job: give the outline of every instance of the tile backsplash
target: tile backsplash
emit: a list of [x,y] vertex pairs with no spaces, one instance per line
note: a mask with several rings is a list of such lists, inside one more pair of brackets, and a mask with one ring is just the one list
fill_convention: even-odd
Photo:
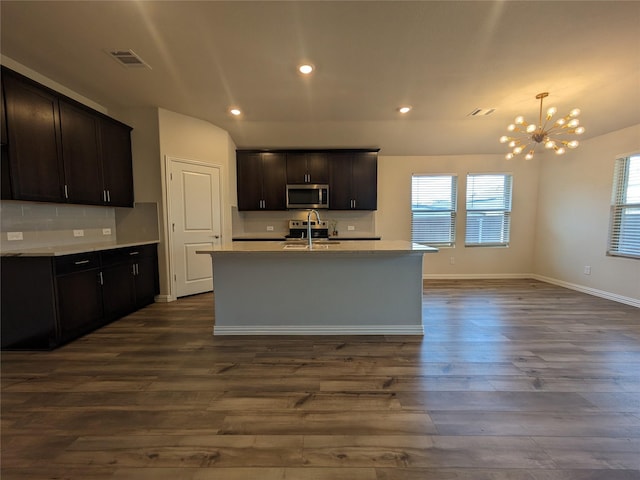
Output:
[[[114,208],[107,207],[42,203],[36,202],[0,201],[0,249],[4,252],[43,247],[95,243],[105,244],[116,243],[116,225]],[[20,236],[20,232],[23,240],[8,240],[9,237],[15,238]]]

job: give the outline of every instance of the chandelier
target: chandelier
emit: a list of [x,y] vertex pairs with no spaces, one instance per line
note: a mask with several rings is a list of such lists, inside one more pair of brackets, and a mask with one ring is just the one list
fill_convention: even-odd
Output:
[[567,135],[581,135],[586,130],[579,123],[578,117],[580,113],[579,109],[574,109],[567,115],[550,124],[550,120],[557,111],[555,107],[548,108],[543,124],[543,99],[548,96],[548,92],[536,94],[536,99],[540,99],[540,109],[538,125],[527,123],[522,116],[515,117],[514,124],[510,124],[507,128],[511,136],[505,135],[499,138],[500,143],[506,143],[513,150],[506,155],[506,159],[509,160],[525,151],[525,159],[529,160],[533,158],[535,150],[538,144],[543,144],[546,149],[552,149],[558,155],[565,154],[566,148],[575,149],[580,143],[576,140],[567,140]]

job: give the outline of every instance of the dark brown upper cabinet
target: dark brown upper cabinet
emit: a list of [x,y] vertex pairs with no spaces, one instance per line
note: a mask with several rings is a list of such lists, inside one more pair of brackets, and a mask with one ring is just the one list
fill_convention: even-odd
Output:
[[3,180],[2,198],[23,200],[132,207],[133,203],[133,184],[130,134],[131,128],[10,70],[2,67],[3,92],[5,97],[7,138],[2,150],[7,152],[8,166],[2,165],[3,173],[7,173],[9,181]]
[[329,169],[327,155],[325,152],[287,152],[286,156],[287,174],[287,183],[292,184],[327,184],[329,180]]
[[341,151],[331,153],[329,167],[330,175],[329,182],[330,210],[377,210],[377,151]]
[[238,211],[265,210],[286,210],[286,155],[282,153],[250,151],[237,151],[237,183]]
[[54,94],[2,69],[2,80],[5,96],[7,136],[8,166],[11,185],[10,199],[55,202],[66,201],[64,194],[64,172],[60,134],[60,121],[58,97]]

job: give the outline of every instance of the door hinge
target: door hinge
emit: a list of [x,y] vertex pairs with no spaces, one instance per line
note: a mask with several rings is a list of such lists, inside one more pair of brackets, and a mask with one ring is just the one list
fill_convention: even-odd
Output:
[[175,223],[172,223],[172,232],[175,232]]
[[174,282],[177,282],[177,276],[178,275],[174,274]]

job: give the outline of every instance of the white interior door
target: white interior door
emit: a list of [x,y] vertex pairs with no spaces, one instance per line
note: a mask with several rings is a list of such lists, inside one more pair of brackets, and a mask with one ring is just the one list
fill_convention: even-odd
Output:
[[209,255],[196,255],[196,251],[210,248],[221,243],[221,226],[220,171],[218,167],[169,158],[170,219],[173,280],[173,294],[178,297],[211,291],[213,287],[213,282],[211,258]]

